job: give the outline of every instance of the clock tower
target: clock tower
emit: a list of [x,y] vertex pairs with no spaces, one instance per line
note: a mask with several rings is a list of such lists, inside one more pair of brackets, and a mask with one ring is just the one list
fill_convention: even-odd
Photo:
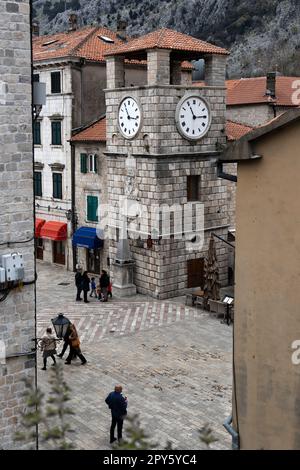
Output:
[[[108,199],[111,207],[108,222],[111,233],[116,233],[116,239],[110,239],[110,258],[115,260],[119,236],[124,236],[124,217],[127,222],[127,231],[134,267],[134,282],[139,292],[161,299],[183,295],[189,287],[203,287],[204,258],[207,254],[209,240],[212,233],[225,238],[228,232],[227,183],[217,177],[217,159],[226,141],[225,127],[226,97],[225,79],[227,51],[216,46],[172,30],[163,29],[129,41],[113,48],[106,54],[107,68],[106,108],[107,130]],[[142,86],[125,87],[125,64],[131,61],[147,62],[147,82]],[[205,82],[196,85],[187,76],[186,69],[192,66],[190,61],[204,59],[205,65]],[[224,244],[217,240],[217,254],[221,284],[225,285],[227,280],[227,252]]]

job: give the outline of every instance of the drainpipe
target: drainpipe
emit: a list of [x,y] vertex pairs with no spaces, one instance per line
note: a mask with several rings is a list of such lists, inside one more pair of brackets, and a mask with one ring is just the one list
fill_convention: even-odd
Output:
[[221,161],[218,161],[217,164],[217,177],[220,178],[228,180],[233,182],[237,182],[237,176],[226,173],[223,170],[223,164],[225,164]]
[[[75,147],[73,143],[70,143],[71,147],[71,210],[72,214],[71,215],[72,235],[72,237],[75,232],[77,227],[76,205],[75,197],[76,195],[75,190],[76,192],[75,183],[75,164],[76,166],[75,157]],[[72,245],[73,265],[73,270],[75,273],[77,262],[77,249],[76,247]]]
[[227,418],[223,424],[223,425],[228,432],[232,437],[232,449],[235,450],[239,450],[240,446],[239,439],[239,435],[231,425],[233,420],[232,416],[228,417],[230,418]]

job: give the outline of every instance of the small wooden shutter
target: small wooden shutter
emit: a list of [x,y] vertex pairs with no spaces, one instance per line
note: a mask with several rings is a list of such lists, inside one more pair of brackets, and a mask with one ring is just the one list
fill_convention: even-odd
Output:
[[33,133],[34,139],[34,144],[36,145],[40,145],[41,143],[40,125],[40,123],[39,121],[35,121],[34,124],[34,135]]
[[62,174],[58,173],[53,173],[53,197],[57,199],[62,199]]
[[42,178],[41,180],[42,173],[40,172],[36,172],[35,170],[34,175],[34,180],[35,192],[35,196],[42,196]]
[[87,196],[87,218],[90,222],[91,221],[97,222],[98,220],[97,209],[98,211],[98,197],[92,196]]
[[59,72],[52,72],[51,75],[51,93],[61,93],[61,73]]
[[87,154],[81,154],[80,156],[81,172],[82,173],[87,173]]
[[97,173],[98,173],[98,156],[96,155],[94,155],[94,172]]
[[61,145],[61,122],[59,121],[54,121],[51,123],[52,131],[52,145]]

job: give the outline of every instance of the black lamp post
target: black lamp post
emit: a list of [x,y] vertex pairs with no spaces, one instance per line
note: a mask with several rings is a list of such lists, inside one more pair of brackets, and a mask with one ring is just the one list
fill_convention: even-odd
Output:
[[62,339],[64,338],[67,332],[68,327],[71,323],[71,321],[61,313],[59,313],[57,317],[51,320],[52,323],[56,333],[57,338]]

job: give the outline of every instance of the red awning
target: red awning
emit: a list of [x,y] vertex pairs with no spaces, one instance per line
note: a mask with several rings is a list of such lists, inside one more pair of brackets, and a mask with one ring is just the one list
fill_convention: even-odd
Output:
[[65,223],[53,221],[47,221],[42,227],[40,233],[40,237],[42,238],[49,239],[57,241],[62,241],[67,239],[67,224]]
[[36,218],[35,221],[35,238],[40,238],[40,235],[41,229],[45,223],[46,221],[44,219]]

